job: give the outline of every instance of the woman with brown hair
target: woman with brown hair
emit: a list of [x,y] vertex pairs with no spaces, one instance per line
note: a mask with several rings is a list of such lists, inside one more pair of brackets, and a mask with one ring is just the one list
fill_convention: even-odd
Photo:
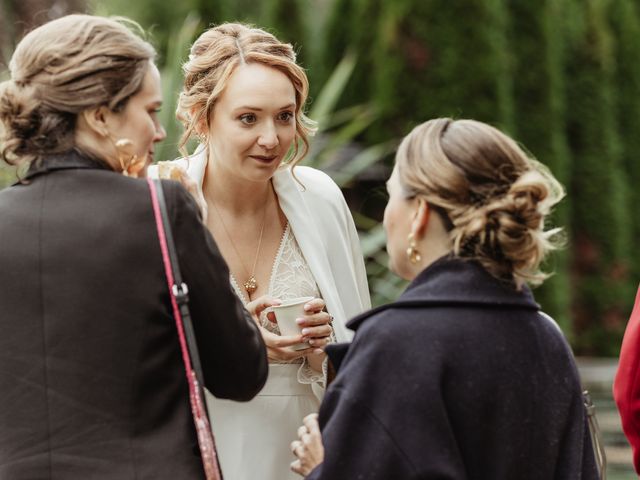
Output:
[[545,218],[564,194],[560,185],[544,166],[529,158],[511,138],[482,122],[441,118],[420,125],[404,138],[397,152],[395,168],[387,184],[390,198],[384,216],[391,270],[411,282],[397,301],[366,313],[348,322],[356,332],[352,344],[329,346],[327,351],[338,372],[324,399],[318,419],[308,416],[291,446],[297,458],[292,469],[310,479],[422,479],[561,480],[598,478],[576,367],[569,347],[559,330],[540,310],[526,284],[540,284],[546,277],[539,264],[553,247],[556,230],[545,230]]
[[[24,179],[0,192],[0,331],[0,479],[188,479],[204,477],[190,406],[189,392],[147,182],[133,177],[143,174],[153,155],[154,145],[166,135],[156,116],[162,100],[154,49],[130,29],[132,22],[85,15],[71,15],[48,23],[30,32],[17,46],[10,63],[11,78],[0,84],[0,142],[2,159],[27,170]],[[162,182],[182,275],[189,289],[191,315],[200,351],[205,385],[218,397],[246,402],[261,389],[267,374],[266,352],[257,327],[228,285],[228,269],[208,231],[202,226],[196,204],[189,194],[176,182]]]
[[[318,409],[325,382],[325,355],[322,348],[333,339],[346,342],[350,337],[344,322],[370,306],[365,270],[355,226],[340,189],[326,174],[308,167],[297,166],[308,150],[308,135],[314,132],[314,124],[303,114],[309,85],[304,70],[297,64],[294,49],[263,30],[238,24],[223,24],[205,31],[196,41],[184,69],[185,79],[177,114],[186,127],[183,142],[194,135],[201,142],[193,155],[160,168],[182,165],[200,189],[207,224],[230,268],[230,281],[239,298],[245,303],[264,295],[284,301],[301,297],[311,297],[305,315],[298,318],[303,336],[281,336],[277,325],[262,316],[261,329],[269,354],[269,378],[265,387],[253,401],[243,405],[210,399],[210,412],[224,474],[234,480],[283,480],[296,477],[287,469],[290,461],[289,441],[302,417]],[[290,346],[307,340],[309,348],[294,351]]]

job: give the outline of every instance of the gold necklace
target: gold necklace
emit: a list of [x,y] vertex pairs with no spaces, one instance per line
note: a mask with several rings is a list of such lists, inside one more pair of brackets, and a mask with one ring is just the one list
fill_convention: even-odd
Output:
[[259,237],[258,245],[251,273],[249,273],[231,237],[221,214],[212,198],[210,198],[212,204],[220,220],[226,235],[240,262],[248,278],[243,284],[243,286],[249,296],[257,290],[258,286],[255,276],[255,270],[259,256],[265,224],[267,207],[269,198],[269,191],[267,191],[267,198],[264,203],[262,224]]

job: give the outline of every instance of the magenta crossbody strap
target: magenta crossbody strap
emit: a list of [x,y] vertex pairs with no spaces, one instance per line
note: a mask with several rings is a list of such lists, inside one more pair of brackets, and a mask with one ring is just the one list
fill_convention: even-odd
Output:
[[222,475],[219,467],[215,445],[206,409],[202,384],[202,375],[198,351],[188,306],[188,287],[182,280],[163,193],[161,181],[147,178],[147,182],[149,186],[159,242],[162,254],[173,314],[176,324],[189,390],[191,408],[198,439],[203,465],[207,480],[222,480]]

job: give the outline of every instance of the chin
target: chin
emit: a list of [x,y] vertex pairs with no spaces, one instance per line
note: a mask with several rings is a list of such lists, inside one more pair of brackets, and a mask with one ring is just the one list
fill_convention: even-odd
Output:
[[262,174],[253,172],[243,177],[248,181],[254,183],[262,183],[267,182],[273,178],[275,172],[273,170],[268,172],[262,172]]
[[280,164],[273,166],[265,166],[253,169],[246,174],[246,178],[252,181],[259,182],[265,182],[270,180],[275,174]]

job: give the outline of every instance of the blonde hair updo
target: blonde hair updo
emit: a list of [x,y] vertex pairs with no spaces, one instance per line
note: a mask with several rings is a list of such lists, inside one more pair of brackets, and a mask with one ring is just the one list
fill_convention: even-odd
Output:
[[493,127],[478,121],[441,118],[422,123],[406,136],[399,147],[396,159],[399,179],[406,197],[422,197],[441,214],[449,225],[454,254],[460,257],[476,259],[490,273],[498,279],[508,281],[520,289],[524,283],[540,284],[548,275],[540,271],[540,264],[547,254],[559,246],[558,229],[545,230],[545,220],[551,210],[564,196],[564,189],[545,166],[527,156],[514,140]]
[[305,116],[304,109],[309,87],[306,73],[296,62],[296,55],[292,46],[281,42],[273,35],[263,30],[236,23],[225,23],[207,30],[196,40],[191,49],[189,59],[183,67],[184,75],[184,85],[179,97],[177,109],[177,117],[186,128],[178,145],[185,155],[184,146],[191,137],[198,135],[197,127],[202,124],[209,130],[211,113],[228,80],[238,66],[245,64],[258,63],[279,70],[289,78],[295,88],[296,106],[295,112],[296,136],[293,147],[286,160],[293,166],[305,156],[309,148],[309,136],[316,132],[315,123]]

